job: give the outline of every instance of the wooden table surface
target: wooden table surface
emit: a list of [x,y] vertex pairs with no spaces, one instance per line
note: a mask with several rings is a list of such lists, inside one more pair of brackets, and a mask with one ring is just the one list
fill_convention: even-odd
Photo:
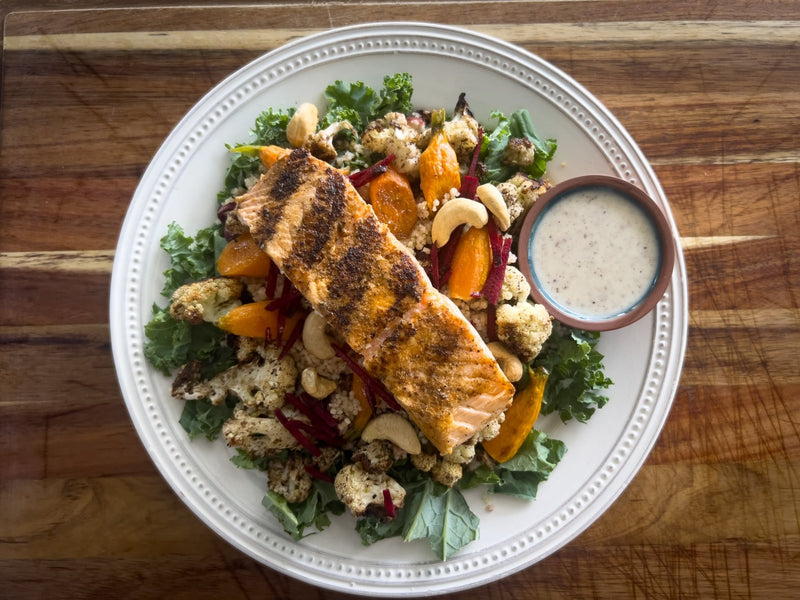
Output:
[[645,465],[616,503],[590,528],[561,550],[517,575],[450,598],[800,598],[800,139],[800,3],[789,1],[634,1],[278,3],[259,6],[148,7],[135,0],[108,10],[92,8],[91,2],[5,2],[4,7],[0,166],[0,598],[345,598],[280,574],[240,553],[199,521],[161,478],[137,437],[117,385],[109,344],[108,289],[117,235],[137,182],[155,151],[184,113],[218,81],[260,54],[304,34],[363,21],[422,20],[466,26],[514,42],[548,60],[578,80],[618,117],[650,160],[669,199],[681,236],[689,276],[690,336],[680,387],[668,420]]

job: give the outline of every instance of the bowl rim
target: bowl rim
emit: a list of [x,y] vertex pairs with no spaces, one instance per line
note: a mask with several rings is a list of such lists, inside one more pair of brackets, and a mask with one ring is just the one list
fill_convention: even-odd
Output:
[[[601,174],[590,174],[570,178],[553,186],[537,199],[524,218],[519,237],[518,246],[519,267],[531,287],[530,294],[537,303],[544,305],[550,314],[559,321],[569,326],[591,331],[606,331],[620,328],[632,324],[646,315],[656,306],[668,287],[674,266],[676,250],[673,234],[666,216],[654,199],[639,187],[619,177]],[[569,192],[588,187],[607,187],[620,192],[643,209],[653,223],[660,246],[660,267],[654,282],[645,296],[625,312],[609,317],[582,316],[571,311],[564,310],[539,289],[530,262],[529,250],[531,237],[535,224],[546,208]]]

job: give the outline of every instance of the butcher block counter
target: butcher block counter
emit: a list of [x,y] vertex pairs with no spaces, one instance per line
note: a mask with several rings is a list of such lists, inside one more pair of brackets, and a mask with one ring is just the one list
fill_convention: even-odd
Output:
[[73,2],[9,0],[3,3],[2,93],[0,115],[0,598],[346,598],[348,594],[316,587],[264,565],[224,540],[194,515],[158,472],[135,430],[118,385],[110,344],[109,289],[118,235],[136,186],[161,143],[184,115],[211,88],[249,61],[294,39],[336,27],[373,21],[421,21],[460,26],[514,43],[564,70],[603,103],[635,139],[660,181],[679,230],[688,283],[688,339],[681,377],[670,413],[643,466],[610,508],[574,540],[534,565],[474,590],[448,593],[447,598],[766,598],[800,598],[800,127],[800,3],[786,0],[676,1],[408,2],[216,3]]

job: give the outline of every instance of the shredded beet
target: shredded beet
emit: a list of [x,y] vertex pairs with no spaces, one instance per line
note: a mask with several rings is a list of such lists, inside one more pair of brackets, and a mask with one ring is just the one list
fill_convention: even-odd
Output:
[[488,341],[497,341],[496,318],[496,305],[489,303],[487,307],[487,333]]
[[292,406],[307,418],[310,422],[297,421],[297,427],[318,439],[332,446],[341,447],[344,442],[338,430],[338,424],[329,412],[323,402],[304,393],[299,396],[294,394],[286,394],[285,401]]
[[488,226],[489,235],[493,258],[491,267],[481,293],[486,298],[490,305],[496,305],[499,300],[506,269],[511,249],[512,239],[510,236],[504,236],[500,233],[492,219],[490,219]]
[[303,422],[294,419],[290,419],[282,412],[280,408],[275,408],[274,413],[279,422],[286,428],[297,441],[302,446],[311,454],[314,456],[318,456],[321,454],[321,450],[314,444],[307,437],[301,430],[300,426]]
[[458,228],[453,231],[449,240],[437,253],[437,258],[439,263],[440,277],[440,285],[443,286],[450,275],[450,269],[453,257],[460,238],[463,232],[463,228]]
[[390,490],[385,488],[383,491],[384,506],[388,517],[392,519],[396,518],[396,508],[393,502],[391,495]]
[[357,188],[362,186],[369,182],[387,170],[389,164],[394,160],[395,155],[390,153],[387,157],[365,169],[361,170],[349,175],[349,179],[352,185]]
[[350,368],[353,372],[363,380],[365,387],[370,389],[374,396],[378,396],[391,408],[397,411],[401,411],[402,409],[390,392],[386,388],[383,383],[368,374],[350,355],[347,348],[334,344],[332,346],[336,355],[340,357]]
[[274,298],[277,285],[278,278],[280,274],[278,267],[276,266],[274,262],[270,261],[268,272],[265,284],[265,291],[266,297],[270,299]]
[[435,241],[431,246],[430,250],[431,270],[431,275],[432,283],[435,288],[439,289],[440,285],[439,260],[438,257],[439,255],[438,246]]
[[301,337],[305,319],[308,315],[304,315],[295,325],[283,346],[279,354],[279,358],[282,358],[290,352],[296,341]]
[[304,466],[304,470],[312,476],[313,478],[333,483],[334,481],[333,477],[327,473],[320,470],[312,465],[308,464]]

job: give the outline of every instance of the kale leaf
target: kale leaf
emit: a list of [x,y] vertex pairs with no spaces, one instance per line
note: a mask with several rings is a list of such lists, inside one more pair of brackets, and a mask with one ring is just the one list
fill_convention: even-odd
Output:
[[511,494],[525,499],[534,500],[540,483],[548,478],[550,474],[566,452],[566,445],[561,441],[549,437],[541,431],[532,430],[514,457],[496,467],[494,472],[500,480],[491,487],[493,493]]
[[190,400],[185,403],[179,422],[191,440],[203,436],[211,442],[219,436],[224,422],[228,420],[233,412],[234,400],[227,401],[219,405],[215,405],[206,400]]
[[348,82],[337,80],[326,88],[324,94],[328,103],[327,112],[323,120],[323,126],[342,120],[348,120],[357,130],[361,130],[372,120],[392,111],[407,113],[411,111],[412,107],[411,100],[413,93],[413,83],[411,75],[407,73],[399,73],[384,77],[382,88],[378,91],[360,81]]
[[160,246],[169,256],[171,260],[171,266],[164,273],[165,283],[161,292],[163,296],[170,298],[175,290],[183,284],[214,276],[216,272],[216,258],[224,239],[220,233],[221,225],[217,224],[207,228],[199,230],[194,238],[187,236],[179,224],[173,222],[168,225],[167,233],[160,241]]
[[339,515],[344,512],[345,506],[337,497],[333,484],[323,480],[314,480],[312,493],[301,503],[289,503],[284,497],[269,490],[262,500],[262,504],[277,517],[286,532],[295,540],[299,540],[308,535],[305,530],[310,527],[314,527],[317,531],[321,531],[331,524],[329,514]]
[[484,181],[500,182],[509,179],[519,170],[515,166],[506,164],[502,159],[510,138],[526,138],[531,141],[535,149],[534,162],[524,174],[532,178],[539,178],[545,173],[546,165],[553,157],[557,148],[557,141],[551,138],[542,139],[535,133],[529,112],[525,109],[520,109],[513,112],[509,118],[499,111],[494,111],[490,114],[492,119],[497,119],[498,123],[496,127],[483,138],[480,155],[487,168],[487,172],[483,177]]
[[545,367],[550,374],[545,388],[542,409],[543,416],[557,411],[563,423],[574,418],[581,422],[587,422],[596,409],[605,405],[609,399],[598,390],[609,387],[613,382],[603,372],[603,355],[595,349],[600,337],[600,333],[574,329],[554,321],[553,332],[532,365]]

